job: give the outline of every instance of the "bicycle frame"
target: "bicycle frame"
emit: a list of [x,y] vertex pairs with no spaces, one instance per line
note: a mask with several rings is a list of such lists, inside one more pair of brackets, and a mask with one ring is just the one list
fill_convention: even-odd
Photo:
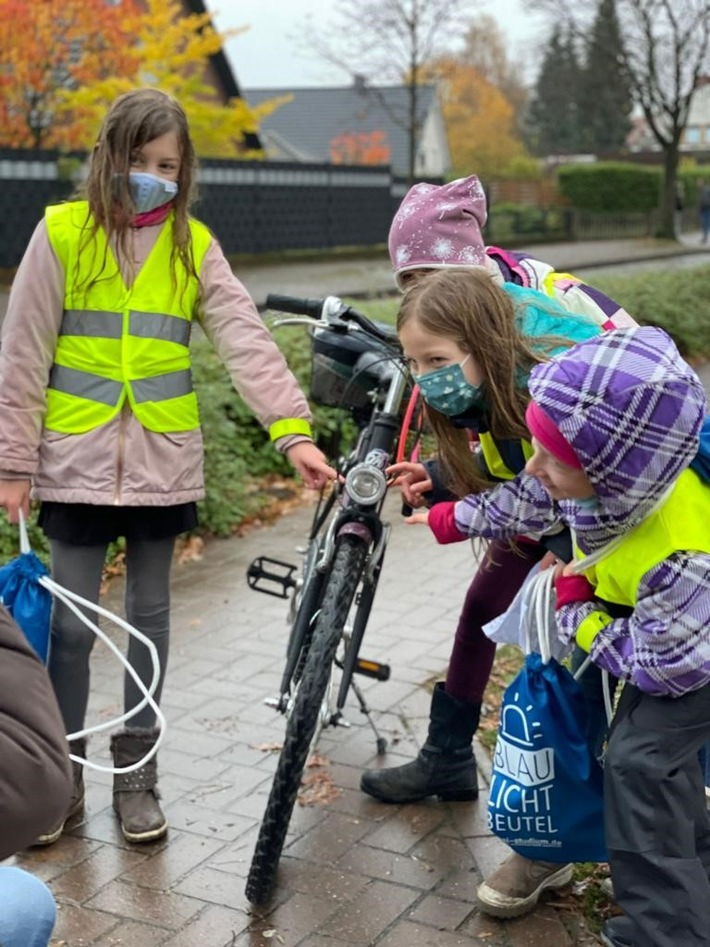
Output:
[[[381,517],[386,491],[374,505],[356,502],[348,492],[347,485],[332,490],[319,504],[315,512],[307,546],[303,550],[303,558],[300,577],[293,582],[290,610],[291,631],[287,648],[286,664],[281,679],[278,697],[267,702],[283,713],[288,713],[294,686],[298,684],[300,662],[315,620],[324,578],[330,570],[338,537],[346,533],[357,536],[368,546],[369,552],[362,578],[362,589],[355,623],[348,630],[350,641],[341,675],[337,698],[329,714],[323,714],[327,725],[342,722],[342,713],[355,671],[382,680],[389,676],[389,668],[377,662],[367,661],[358,666],[359,652],[391,528]],[[391,375],[382,406],[375,408],[368,423],[361,431],[356,444],[346,461],[343,474],[357,467],[361,475],[373,472],[385,481],[385,469],[393,460],[393,453],[401,427],[400,410],[408,383],[403,366],[396,366]],[[363,712],[370,718],[363,699],[358,694]],[[378,748],[384,751],[384,742],[377,732]]]
[[[269,899],[306,761],[325,726],[347,725],[342,713],[349,691],[353,691],[376,737],[378,753],[384,753],[386,744],[375,727],[363,694],[353,677],[357,672],[385,681],[389,676],[388,666],[360,658],[360,648],[372,607],[391,527],[381,516],[387,491],[387,468],[394,460],[400,434],[400,415],[408,384],[406,370],[397,351],[382,357],[355,344],[343,345],[349,356],[358,351],[357,362],[373,381],[369,406],[359,388],[357,406],[362,423],[356,445],[341,464],[341,479],[321,497],[302,556],[301,573],[292,565],[261,556],[248,570],[249,586],[286,598],[291,593],[289,612],[290,633],[278,696],[268,702],[287,717],[286,732],[246,883],[247,899],[258,904]],[[339,333],[350,331],[341,320],[348,317],[382,343],[388,344],[391,337],[333,297],[324,300],[299,300],[280,296],[273,308],[316,316],[315,324],[331,330],[322,351],[326,369],[333,354],[338,355]],[[341,671],[337,697],[333,700],[333,667]]]

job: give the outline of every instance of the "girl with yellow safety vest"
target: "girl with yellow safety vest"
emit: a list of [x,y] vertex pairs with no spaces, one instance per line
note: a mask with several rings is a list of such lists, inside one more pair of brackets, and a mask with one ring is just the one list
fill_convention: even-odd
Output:
[[[492,540],[468,585],[457,626],[445,680],[437,684],[432,695],[427,741],[412,763],[364,772],[360,788],[384,802],[409,803],[430,796],[461,801],[477,797],[477,770],[472,745],[496,648],[482,627],[506,611],[531,569],[545,553],[545,545],[529,542],[512,545],[505,540]],[[421,182],[409,189],[394,217],[389,234],[389,253],[397,285],[402,291],[441,272],[463,271],[484,274],[521,306],[525,290],[537,290],[554,301],[557,321],[556,333],[574,340],[574,324],[581,314],[602,330],[636,324],[618,303],[569,273],[557,272],[553,266],[522,252],[484,245],[483,232],[487,217],[486,197],[480,180],[473,175],[440,185]],[[513,477],[524,467],[530,447],[518,436],[496,436],[486,412],[474,407],[455,420],[454,430],[446,419],[443,430],[458,438],[465,482],[471,490],[470,455],[460,425],[474,429],[480,441],[478,486]],[[566,883],[573,872],[513,855],[489,882],[490,897],[480,905],[495,916],[514,917],[534,909],[542,889]],[[511,345],[518,345],[507,327],[501,335],[479,320],[478,310],[462,314],[487,368],[496,372],[502,400],[512,403],[499,418],[517,414],[516,432],[525,431],[521,409],[526,391],[511,374]],[[438,474],[438,461],[409,467],[400,485],[407,501],[416,506],[452,495]],[[532,335],[546,332],[540,314],[535,322],[527,321]],[[582,677],[591,689],[595,675],[593,670]],[[562,313],[572,314],[567,332]],[[479,329],[486,331],[484,348]]]
[[707,944],[710,927],[710,833],[699,753],[710,733],[710,487],[693,468],[707,405],[703,386],[664,331],[647,327],[605,332],[532,369],[528,385],[531,399],[525,414],[534,449],[523,473],[491,490],[412,514],[411,522],[427,522],[441,544],[477,537],[538,536],[565,525],[572,531],[575,559],[555,577],[557,630],[560,638],[587,651],[596,665],[625,682],[610,732],[604,763],[605,831],[615,897],[626,915],[606,922],[601,936],[607,947],[699,947]]
[[[137,89],[118,98],[108,111],[97,139],[81,199],[49,207],[36,229],[14,280],[3,327],[0,354],[0,503],[16,523],[20,509],[27,515],[31,490],[41,504],[39,521],[50,541],[53,577],[62,585],[96,603],[108,544],[122,535],[126,540],[126,617],[156,645],[162,670],[155,698],[159,700],[168,657],[170,568],[176,536],[197,525],[196,501],[204,496],[202,439],[197,401],[191,380],[189,342],[193,322],[198,321],[230,373],[234,385],[309,487],[319,487],[336,475],[312,441],[308,403],[250,299],[208,229],[188,214],[194,186],[195,156],[184,111],[173,98],[155,89]],[[54,608],[49,669],[68,734],[83,730],[89,690],[89,659],[94,636],[63,604]],[[114,806],[128,842],[150,841],[166,834],[167,822],[158,802],[155,756],[142,769],[114,776]],[[154,711],[145,706],[110,743],[116,767],[125,767],[142,759],[157,740]],[[84,807],[83,768],[74,763],[74,791],[67,815],[38,840],[45,845],[59,838],[66,820]],[[147,648],[131,638],[127,659],[146,685],[152,670]],[[140,692],[128,674],[123,692],[126,711],[140,702]],[[72,754],[84,757],[84,740],[70,746]]]

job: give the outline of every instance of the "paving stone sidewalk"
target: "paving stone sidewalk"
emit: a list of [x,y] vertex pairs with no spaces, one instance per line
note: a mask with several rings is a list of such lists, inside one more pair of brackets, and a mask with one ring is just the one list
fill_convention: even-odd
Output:
[[[330,764],[322,770],[338,791],[329,803],[296,808],[280,869],[276,899],[270,913],[251,913],[243,887],[277,756],[265,748],[282,740],[283,719],[261,701],[277,691],[285,644],[284,601],[248,590],[245,578],[246,565],[259,553],[291,561],[309,523],[310,509],[301,506],[271,527],[254,530],[245,537],[208,542],[202,560],[175,565],[172,651],[163,705],[169,724],[159,756],[163,799],[171,827],[167,841],[133,847],[123,841],[111,808],[110,776],[88,772],[86,816],[52,847],[25,852],[15,860],[47,881],[60,904],[54,944],[66,947],[354,947],[570,947],[597,944],[575,915],[545,902],[528,918],[497,923],[477,912],[474,894],[477,884],[501,862],[508,850],[486,831],[486,792],[474,803],[386,806],[362,794],[358,787],[362,768],[378,764],[373,734],[354,702],[348,705],[352,728],[329,731],[321,747]],[[385,683],[359,679],[390,746],[381,766],[413,758],[425,733],[430,698],[426,686],[446,668],[458,613],[474,562],[468,543],[438,548],[428,531],[403,524],[395,496],[387,509],[394,528],[362,654],[391,664],[393,677]],[[116,660],[100,642],[92,658],[91,720],[100,723],[121,711],[121,674]],[[107,763],[107,731],[91,739],[90,758]],[[106,602],[119,609],[123,583],[114,580]]]
[[[394,497],[390,514],[394,529],[363,653],[393,666],[389,682],[361,681],[378,723],[391,743],[385,760],[377,761],[374,737],[353,703],[349,708],[353,727],[328,733],[322,747],[331,764],[324,771],[340,792],[330,803],[296,808],[282,863],[274,908],[265,915],[252,912],[242,891],[277,757],[263,748],[282,740],[283,720],[262,701],[276,692],[283,663],[285,639],[285,603],[247,589],[245,567],[259,553],[291,561],[310,521],[307,507],[288,514],[273,527],[254,530],[245,537],[209,542],[201,561],[175,565],[172,648],[163,704],[169,725],[160,755],[161,787],[171,827],[167,842],[131,847],[121,837],[111,808],[110,775],[88,772],[86,816],[53,847],[24,853],[15,860],[48,881],[60,905],[55,947],[349,947],[589,947],[598,943],[577,915],[547,899],[530,917],[499,923],[479,914],[473,892],[508,852],[486,829],[486,793],[475,803],[386,806],[364,796],[357,788],[363,767],[394,764],[413,758],[426,734],[430,683],[446,669],[456,620],[474,562],[469,545],[437,547],[428,532],[402,524]],[[313,261],[238,271],[258,302],[271,290],[311,296],[390,291],[391,275],[385,257],[380,261]],[[533,249],[561,269],[593,268],[611,260],[635,260],[699,250],[691,234],[684,248],[655,241],[621,241],[547,246]],[[115,658],[99,643],[92,662],[91,721],[106,721],[120,712],[122,675]],[[108,731],[91,739],[90,758],[108,764]],[[118,610],[123,583],[115,580],[106,603]],[[486,755],[478,751],[485,786]]]

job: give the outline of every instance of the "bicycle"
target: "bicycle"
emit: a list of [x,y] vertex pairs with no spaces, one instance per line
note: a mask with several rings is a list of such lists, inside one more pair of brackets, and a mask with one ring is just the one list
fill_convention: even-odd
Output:
[[[373,603],[391,528],[381,515],[388,484],[385,472],[390,463],[403,457],[409,431],[413,429],[416,455],[419,431],[416,391],[411,389],[394,328],[375,323],[336,297],[315,300],[269,295],[266,308],[299,316],[275,321],[274,325],[305,324],[312,328],[311,398],[317,403],[346,408],[359,430],[354,446],[339,463],[340,482],[321,492],[299,567],[263,556],[248,567],[247,578],[250,588],[289,600],[287,656],[278,696],[265,702],[287,717],[286,732],[246,883],[246,896],[251,903],[264,904],[270,896],[305,765],[324,728],[347,724],[342,711],[351,689],[375,735],[378,755],[385,753],[386,741],[378,732],[354,673],[384,681],[390,677],[389,666],[360,657],[360,648]],[[334,669],[340,672],[336,687]]]

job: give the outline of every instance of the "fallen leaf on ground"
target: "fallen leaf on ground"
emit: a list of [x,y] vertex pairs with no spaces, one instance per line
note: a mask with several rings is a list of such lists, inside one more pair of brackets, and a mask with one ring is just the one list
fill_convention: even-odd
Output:
[[298,801],[301,806],[327,805],[342,795],[342,790],[335,785],[330,774],[322,770],[308,774],[303,778],[298,795]]
[[204,548],[204,541],[202,537],[198,536],[189,536],[183,543],[177,555],[176,560],[178,564],[184,564],[188,562],[201,560]]
[[329,766],[330,762],[327,758],[317,753],[315,753],[309,757],[306,764],[307,767],[312,767]]

